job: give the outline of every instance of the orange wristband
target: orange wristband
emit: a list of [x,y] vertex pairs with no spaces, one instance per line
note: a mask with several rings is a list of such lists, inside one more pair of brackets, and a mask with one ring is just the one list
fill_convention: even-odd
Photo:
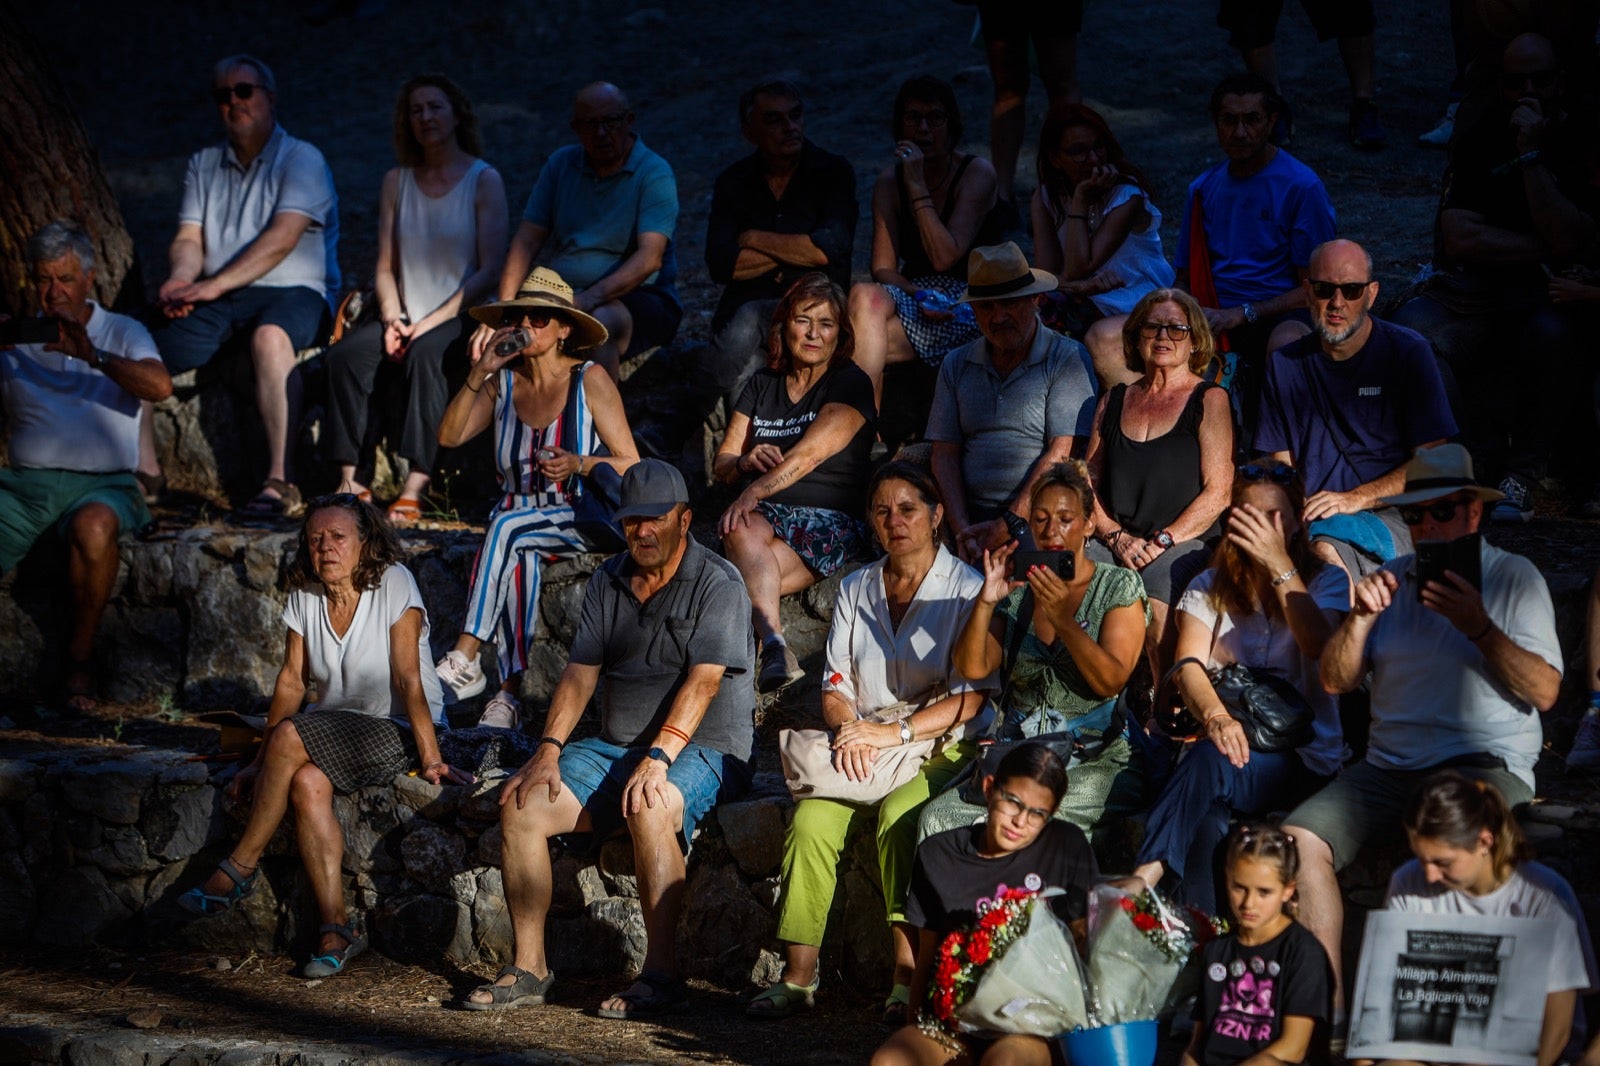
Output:
[[690,735],[674,726],[664,723],[660,728],[663,733],[669,733],[675,736],[687,744],[692,743]]

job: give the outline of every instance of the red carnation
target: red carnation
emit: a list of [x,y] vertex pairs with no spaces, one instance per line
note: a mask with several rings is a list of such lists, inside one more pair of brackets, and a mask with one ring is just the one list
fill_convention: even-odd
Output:
[[1127,896],[1122,896],[1119,900],[1119,904],[1124,911],[1131,913],[1135,911],[1135,905],[1133,899]]
[[1156,929],[1159,924],[1155,917],[1147,913],[1138,913],[1133,915],[1132,921],[1136,928],[1142,932],[1150,932]]
[[982,965],[988,962],[991,954],[992,944],[990,935],[987,931],[981,930],[973,934],[970,945],[970,956],[975,964]]
[[960,953],[962,941],[962,934],[958,932],[953,932],[947,935],[940,948],[941,954],[948,956],[954,956]]
[[1005,925],[1007,918],[1007,912],[998,909],[990,911],[982,916],[978,922],[981,929],[993,931]]

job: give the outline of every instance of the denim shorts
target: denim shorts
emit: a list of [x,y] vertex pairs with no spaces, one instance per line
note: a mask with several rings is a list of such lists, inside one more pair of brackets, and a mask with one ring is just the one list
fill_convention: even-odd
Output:
[[[569,742],[560,754],[559,768],[563,785],[571,790],[589,815],[596,843],[625,827],[621,804],[626,783],[649,749],[642,747],[623,747],[597,736]],[[667,773],[667,780],[678,789],[684,800],[683,824],[680,833],[680,844],[686,853],[697,824],[720,802],[734,800],[748,788],[752,772],[749,764],[732,756],[691,742],[674,760]]]

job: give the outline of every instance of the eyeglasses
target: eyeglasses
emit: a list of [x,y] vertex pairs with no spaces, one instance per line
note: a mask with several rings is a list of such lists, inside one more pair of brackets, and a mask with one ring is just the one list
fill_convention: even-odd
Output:
[[1402,521],[1409,526],[1421,524],[1425,514],[1439,522],[1445,522],[1453,518],[1460,508],[1471,501],[1464,498],[1456,498],[1427,504],[1401,506],[1397,508]]
[[1553,86],[1559,74],[1558,69],[1545,69],[1529,72],[1503,72],[1500,76],[1501,85],[1508,90],[1519,90],[1528,87],[1538,90],[1547,89]]
[[354,493],[342,492],[340,493],[327,494],[314,498],[307,506],[307,514],[319,509],[330,507],[337,507],[354,510],[359,508],[361,501],[360,497]]
[[219,105],[227,105],[235,95],[239,100],[250,100],[258,88],[264,92],[270,92],[269,88],[264,84],[245,82],[238,82],[231,86],[222,86],[214,88],[211,95],[215,103]]
[[1064,150],[1063,155],[1074,162],[1081,162],[1087,158],[1092,151],[1103,157],[1107,154],[1108,146],[1104,139],[1099,139],[1088,145],[1082,145]]
[[1163,334],[1168,338],[1175,341],[1189,339],[1193,331],[1193,327],[1185,324],[1145,322],[1140,326],[1140,336],[1145,339],[1154,339]]
[[1347,301],[1354,301],[1360,298],[1372,281],[1340,283],[1320,280],[1309,280],[1308,284],[1313,296],[1319,300],[1330,300],[1337,290]]
[[590,119],[575,120],[574,125],[578,131],[591,134],[612,132],[622,127],[630,116],[630,112],[622,112]]
[[901,119],[902,125],[914,127],[926,123],[930,129],[938,129],[944,127],[948,121],[948,114],[942,110],[933,110],[923,111],[908,109],[902,112]]
[[1241,479],[1250,483],[1269,481],[1281,485],[1287,485],[1295,480],[1297,472],[1293,466],[1280,462],[1271,463],[1252,463],[1238,466],[1235,471]]
[[1007,792],[1000,791],[995,802],[997,813],[1008,818],[1014,818],[1020,815],[1025,815],[1026,824],[1037,827],[1045,825],[1054,811],[1027,807],[1019,798]]

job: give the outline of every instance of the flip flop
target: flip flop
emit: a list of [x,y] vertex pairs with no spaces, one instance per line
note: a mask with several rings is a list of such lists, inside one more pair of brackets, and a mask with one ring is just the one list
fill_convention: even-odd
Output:
[[[683,1007],[687,1001],[687,990],[681,979],[652,970],[644,970],[627,990],[612,998],[621,999],[626,1005],[622,1008],[597,1008],[597,1015],[602,1018],[617,1020],[635,1020],[653,1017]],[[645,991],[636,992],[642,985]]]
[[408,526],[420,521],[422,515],[420,498],[401,496],[390,505],[387,511],[387,516],[391,523],[398,526]]
[[291,519],[300,517],[304,510],[304,500],[298,488],[290,482],[270,477],[264,481],[262,491],[240,508],[241,513],[249,517],[266,518],[284,518]]
[[780,1019],[790,1016],[797,1007],[803,1006],[809,1008],[814,1006],[814,995],[820,986],[820,968],[809,984],[804,986],[785,982],[776,983],[750,1001],[744,1011],[746,1017],[762,1019]]
[[195,916],[207,916],[224,912],[231,909],[254,890],[259,874],[259,867],[253,869],[248,875],[230,858],[225,858],[216,866],[232,880],[234,886],[222,895],[205,893],[203,883],[180,895],[175,902],[179,908]]
[[342,925],[335,923],[325,923],[320,926],[319,933],[335,933],[345,939],[346,943],[344,947],[335,951],[318,954],[308,961],[302,972],[306,978],[321,978],[335,975],[342,972],[346,964],[364,952],[368,946],[367,938],[349,925]]
[[493,982],[479,986],[471,993],[486,992],[492,997],[488,1003],[474,1001],[469,997],[461,1001],[461,1007],[466,1010],[481,1011],[503,1010],[544,1004],[555,977],[554,972],[550,971],[542,978],[513,965],[508,965],[500,970],[496,977],[496,982],[508,975],[515,977],[513,984],[503,986]]

